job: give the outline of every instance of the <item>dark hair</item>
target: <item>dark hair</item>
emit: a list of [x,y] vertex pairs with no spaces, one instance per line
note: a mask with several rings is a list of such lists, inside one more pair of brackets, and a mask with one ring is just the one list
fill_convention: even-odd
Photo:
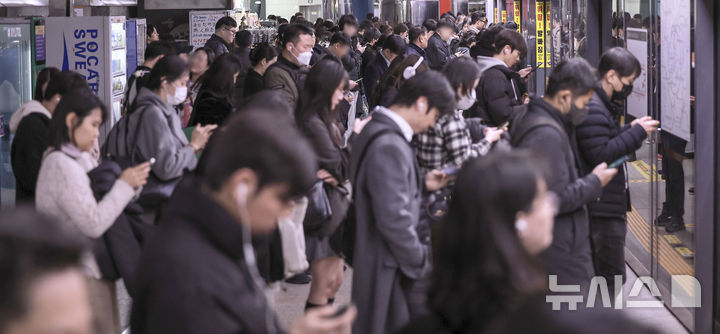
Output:
[[237,28],[237,23],[233,18],[229,16],[226,16],[221,18],[217,21],[215,25],[215,29],[216,31],[220,29],[224,26],[229,26],[235,28]]
[[77,73],[72,71],[64,71],[56,74],[49,80],[45,93],[44,100],[49,100],[56,94],[63,96],[75,90],[84,90],[90,93],[90,89],[87,82],[84,77]]
[[505,46],[508,45],[510,46],[511,50],[518,50],[521,56],[527,54],[527,47],[526,43],[521,34],[514,30],[505,29],[497,33],[494,40],[494,54],[500,54]]
[[[106,107],[97,96],[93,94],[88,90],[75,90],[64,95],[58,104],[54,112],[50,122],[49,131],[50,146],[58,150],[66,143],[70,143],[74,144],[70,134],[74,132],[77,128],[81,126],[85,118],[89,116],[94,109],[100,108],[101,112],[102,122],[104,123],[108,117],[108,112]],[[77,117],[77,122],[72,129],[68,128],[66,122],[66,118],[69,113],[74,113]]]
[[461,88],[461,93],[466,95],[470,93],[476,80],[481,76],[480,68],[476,61],[468,57],[461,57],[450,60],[444,67],[442,72],[448,80],[454,92]]
[[52,77],[61,72],[60,70],[54,67],[46,67],[38,73],[36,80],[35,91],[34,96],[34,100],[39,101],[44,101],[43,90],[43,86],[51,81]]
[[189,71],[186,62],[177,56],[173,55],[161,58],[153,68],[150,73],[150,76],[146,87],[151,90],[156,90],[161,87],[162,81],[172,82],[177,80]]
[[236,44],[241,47],[246,48],[250,47],[252,44],[253,37],[249,30],[240,30],[235,36],[235,40],[234,38],[235,44]]
[[440,72],[430,70],[417,74],[405,82],[400,88],[392,104],[407,107],[411,106],[421,97],[427,98],[429,106],[428,111],[434,108],[438,109],[440,116],[446,115],[454,112],[456,107],[455,98],[455,94],[446,78]]
[[153,32],[156,31],[159,33],[156,26],[152,24],[148,23],[147,25],[146,23],[146,31],[147,37],[151,37]]
[[513,30],[517,30],[518,28],[518,24],[513,21],[509,21],[504,24],[505,28]]
[[[234,172],[243,168],[248,168],[254,171],[259,179],[257,190],[272,184],[287,184],[289,188],[287,194],[289,198],[303,196],[316,180],[317,165],[314,151],[293,124],[292,120],[286,117],[278,117],[277,113],[266,108],[255,107],[232,115],[222,129],[214,133],[199,163],[196,173],[200,180],[213,191],[218,191]],[[238,148],[229,150],[228,147]]]
[[386,38],[382,46],[383,48],[388,50],[394,54],[401,55],[405,54],[407,46],[404,39],[398,35],[391,35]]
[[394,33],[399,35],[405,32],[408,32],[408,27],[403,23],[399,23],[393,28]]
[[309,21],[304,18],[305,17],[300,16],[296,18],[295,23],[298,24],[305,26],[311,29],[313,29],[313,24]]
[[272,46],[265,42],[266,43],[261,43],[255,46],[251,52],[249,56],[252,66],[256,66],[264,59],[267,61],[273,60],[271,59],[278,57],[278,52],[276,48]]
[[148,60],[156,58],[160,56],[164,56],[166,57],[175,54],[175,49],[172,43],[165,41],[156,41],[149,44],[146,48],[144,58]]
[[477,42],[475,46],[471,48],[470,53],[471,57],[475,58],[478,56],[492,57],[495,53],[494,42],[497,34],[506,29],[501,25],[496,25],[491,27],[480,32],[480,33],[477,37]]
[[485,12],[480,11],[476,11],[472,13],[471,12],[470,18],[471,16],[471,20],[470,24],[475,24],[479,21],[480,21],[487,16],[486,15]]
[[327,29],[331,29],[336,26],[335,25],[332,21],[328,20],[323,23],[323,26]]
[[543,176],[533,165],[531,156],[521,151],[507,152],[494,152],[480,159],[472,159],[466,162],[457,177],[445,222],[438,238],[437,251],[428,296],[428,303],[432,311],[438,315],[452,332],[476,333],[499,315],[519,306],[527,295],[542,291],[546,284],[544,273],[536,258],[527,252],[517,234],[514,224],[518,213],[530,211],[538,190],[537,183]]
[[233,79],[235,74],[241,72],[242,66],[239,58],[232,54],[224,54],[219,57],[216,60],[207,71],[200,79],[202,90],[206,90],[211,92],[218,97],[224,97],[230,102],[235,85]]
[[[375,90],[371,94],[374,105],[378,105],[385,94],[396,92],[403,84],[407,80],[403,77],[403,73],[406,67],[414,66],[421,57],[415,53],[410,55],[402,55],[397,57],[392,61],[387,70],[383,73]],[[427,71],[429,68],[426,62],[422,61],[415,70],[416,74]]]
[[322,26],[325,21],[324,19],[320,17],[321,18],[317,18],[314,25],[314,29],[316,29],[316,31],[318,27]]
[[386,34],[390,35],[394,32],[392,27],[390,25],[386,24],[381,24],[379,28],[379,32],[380,31],[382,35],[386,35]]
[[50,217],[39,213],[29,208],[18,208],[4,211],[0,225],[0,282],[3,290],[3,298],[0,298],[0,332],[5,332],[10,323],[22,318],[29,312],[29,302],[30,290],[38,280],[48,275],[64,271],[71,268],[79,268],[81,257],[86,247],[83,239]]
[[341,31],[338,31],[333,34],[330,40],[330,45],[332,45],[338,43],[341,45],[346,46],[351,46],[351,40],[349,36],[345,33]]
[[301,24],[289,24],[284,30],[282,34],[282,46],[284,50],[288,43],[296,43],[299,39],[301,35],[313,35],[314,33],[313,29]]
[[373,41],[373,40],[378,41],[381,35],[380,31],[376,28],[372,27],[369,27],[365,32],[363,37],[365,41],[369,43]]
[[596,75],[594,70],[587,61],[581,58],[574,58],[561,62],[553,69],[548,79],[545,94],[550,97],[555,96],[560,90],[570,90],[575,97],[588,93],[596,86]]
[[414,42],[417,41],[420,36],[423,35],[427,33],[427,29],[425,27],[421,26],[416,26],[412,28],[409,31],[408,35],[410,42]]
[[287,24],[289,23],[287,19],[281,17],[279,18],[278,19],[278,23],[281,24]]
[[331,100],[337,87],[341,85],[345,86],[348,82],[348,75],[341,62],[331,58],[324,58],[314,65],[309,72],[304,84],[296,112],[296,122],[302,129],[307,121],[312,115],[317,114],[326,126],[329,132],[331,137],[337,146],[342,146],[342,134],[335,129],[342,131],[342,127],[337,121],[337,107],[333,110],[330,109]]
[[448,18],[441,18],[438,22],[436,28],[436,30],[439,30],[441,28],[449,28],[453,30],[456,28],[452,20]]
[[642,71],[640,63],[636,57],[625,48],[618,47],[614,47],[603,53],[600,59],[598,70],[598,74],[601,78],[605,76],[605,74],[611,70],[615,70],[620,77],[627,77],[633,75],[638,76]]
[[422,25],[428,30],[426,31],[433,31],[437,30],[437,21],[433,19],[426,19],[423,23]]
[[460,43],[461,46],[465,46],[469,48],[472,44],[477,42],[477,35],[475,32],[471,31],[467,31],[462,35]]
[[358,21],[356,17],[351,14],[342,15],[338,22],[338,25],[341,30],[347,25],[353,26],[356,27],[358,26]]
[[210,66],[214,62],[215,58],[215,53],[212,49],[202,46],[204,47],[200,47],[193,52],[196,53],[201,51],[207,54],[207,65]]

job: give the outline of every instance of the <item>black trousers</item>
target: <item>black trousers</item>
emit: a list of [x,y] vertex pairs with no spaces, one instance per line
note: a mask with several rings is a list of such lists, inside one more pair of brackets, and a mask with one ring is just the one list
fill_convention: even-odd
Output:
[[685,190],[683,165],[681,159],[684,154],[687,141],[666,132],[661,132],[663,157],[662,162],[663,176],[665,180],[665,201],[663,204],[662,214],[672,217],[673,222],[683,223],[684,211],[684,194]]
[[606,279],[610,293],[612,293],[614,285],[614,275],[623,275],[622,283],[626,280],[626,269],[624,255],[625,240],[627,228],[626,220],[621,218],[601,217],[591,217],[591,238],[593,262],[596,276],[601,276]]

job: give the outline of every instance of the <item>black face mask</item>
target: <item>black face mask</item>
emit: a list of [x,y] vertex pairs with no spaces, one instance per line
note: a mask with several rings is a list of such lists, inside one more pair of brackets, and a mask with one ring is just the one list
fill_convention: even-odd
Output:
[[575,105],[574,100],[571,99],[570,104],[570,109],[568,113],[568,116],[573,125],[577,126],[583,123],[584,121],[587,117],[590,111],[586,108],[588,107],[583,108],[579,108]]
[[612,100],[617,100],[619,101],[627,99],[627,98],[632,92],[634,87],[633,85],[629,85],[623,84],[623,87],[621,91],[613,91],[612,98]]

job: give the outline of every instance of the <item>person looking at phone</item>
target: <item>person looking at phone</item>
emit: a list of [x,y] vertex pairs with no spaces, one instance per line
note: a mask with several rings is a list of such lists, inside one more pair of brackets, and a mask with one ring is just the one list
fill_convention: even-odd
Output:
[[546,165],[548,189],[554,192],[559,198],[559,210],[555,220],[553,244],[541,256],[545,262],[548,275],[557,275],[559,284],[575,284],[587,289],[594,272],[590,243],[589,218],[586,205],[596,200],[602,193],[602,188],[609,183],[617,173],[617,169],[610,169],[605,162],[599,163],[589,174],[585,174],[580,160],[582,156],[575,141],[575,127],[583,122],[587,116],[586,107],[593,95],[593,89],[596,84],[595,71],[584,59],[576,58],[562,63],[555,67],[550,75],[544,96],[532,98],[526,110],[515,114],[511,123],[510,135],[515,147],[532,150],[539,159],[538,163]]
[[[475,113],[482,118],[491,126],[497,126],[509,119],[513,107],[523,104],[522,96],[524,91],[520,76],[512,69],[527,52],[527,46],[521,34],[514,30],[504,29],[495,34],[493,45],[493,57],[482,56],[478,57],[478,63],[481,68],[481,75],[477,90],[477,103]],[[491,34],[495,32],[492,29],[483,33]]]
[[[634,81],[641,72],[641,65],[632,53],[623,48],[615,47],[605,52],[601,57],[598,70],[600,82],[595,88],[595,93],[588,105],[588,116],[577,128],[577,138],[582,160],[590,167],[605,162],[610,163],[639,149],[646,138],[657,130],[659,123],[649,117],[639,118],[622,127],[619,122],[624,110],[616,102],[624,101],[632,93]],[[627,227],[626,214],[630,206],[624,165],[619,167],[618,173],[604,189],[599,201],[592,202],[588,205],[595,271],[597,275],[605,277],[611,289],[616,275],[625,276],[625,267],[624,246]]]
[[426,173],[434,169],[440,169],[451,166],[460,166],[467,160],[471,158],[486,155],[490,150],[494,142],[498,141],[504,130],[500,129],[484,127],[485,137],[478,142],[473,143],[468,127],[462,114],[463,110],[472,106],[475,102],[475,92],[479,79],[479,67],[474,60],[464,57],[452,59],[445,67],[442,72],[450,83],[452,88],[455,92],[456,109],[454,113],[448,114],[438,119],[435,125],[427,130],[415,136],[413,144],[416,149],[418,162],[421,172]]
[[[125,169],[115,181],[109,192],[98,201],[94,195],[90,179],[87,173],[99,164],[89,153],[99,136],[99,127],[109,116],[107,109],[98,98],[88,90],[81,90],[64,95],[55,109],[49,128],[50,147],[45,153],[38,176],[35,203],[38,211],[52,216],[73,230],[88,238],[99,238],[109,229],[146,182],[150,172],[150,166],[147,162]],[[104,333],[113,333],[119,331],[119,316],[114,298],[115,283],[101,280],[101,274],[97,262],[91,254],[83,258],[83,265],[89,284],[91,301],[98,325],[97,332]]]

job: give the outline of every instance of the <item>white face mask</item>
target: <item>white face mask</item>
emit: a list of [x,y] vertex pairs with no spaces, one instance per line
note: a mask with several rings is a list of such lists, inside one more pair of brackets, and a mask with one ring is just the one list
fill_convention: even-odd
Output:
[[303,52],[301,53],[296,57],[299,64],[304,65],[306,66],[310,64],[311,59],[312,55],[312,52],[308,51],[307,52]]
[[187,86],[184,85],[180,87],[175,87],[175,91],[174,95],[168,95],[167,97],[167,103],[173,106],[178,105],[182,103],[186,100],[187,96]]
[[457,103],[457,109],[462,110],[466,110],[470,108],[475,104],[476,100],[476,91],[471,89],[471,93],[467,96],[463,96]]

